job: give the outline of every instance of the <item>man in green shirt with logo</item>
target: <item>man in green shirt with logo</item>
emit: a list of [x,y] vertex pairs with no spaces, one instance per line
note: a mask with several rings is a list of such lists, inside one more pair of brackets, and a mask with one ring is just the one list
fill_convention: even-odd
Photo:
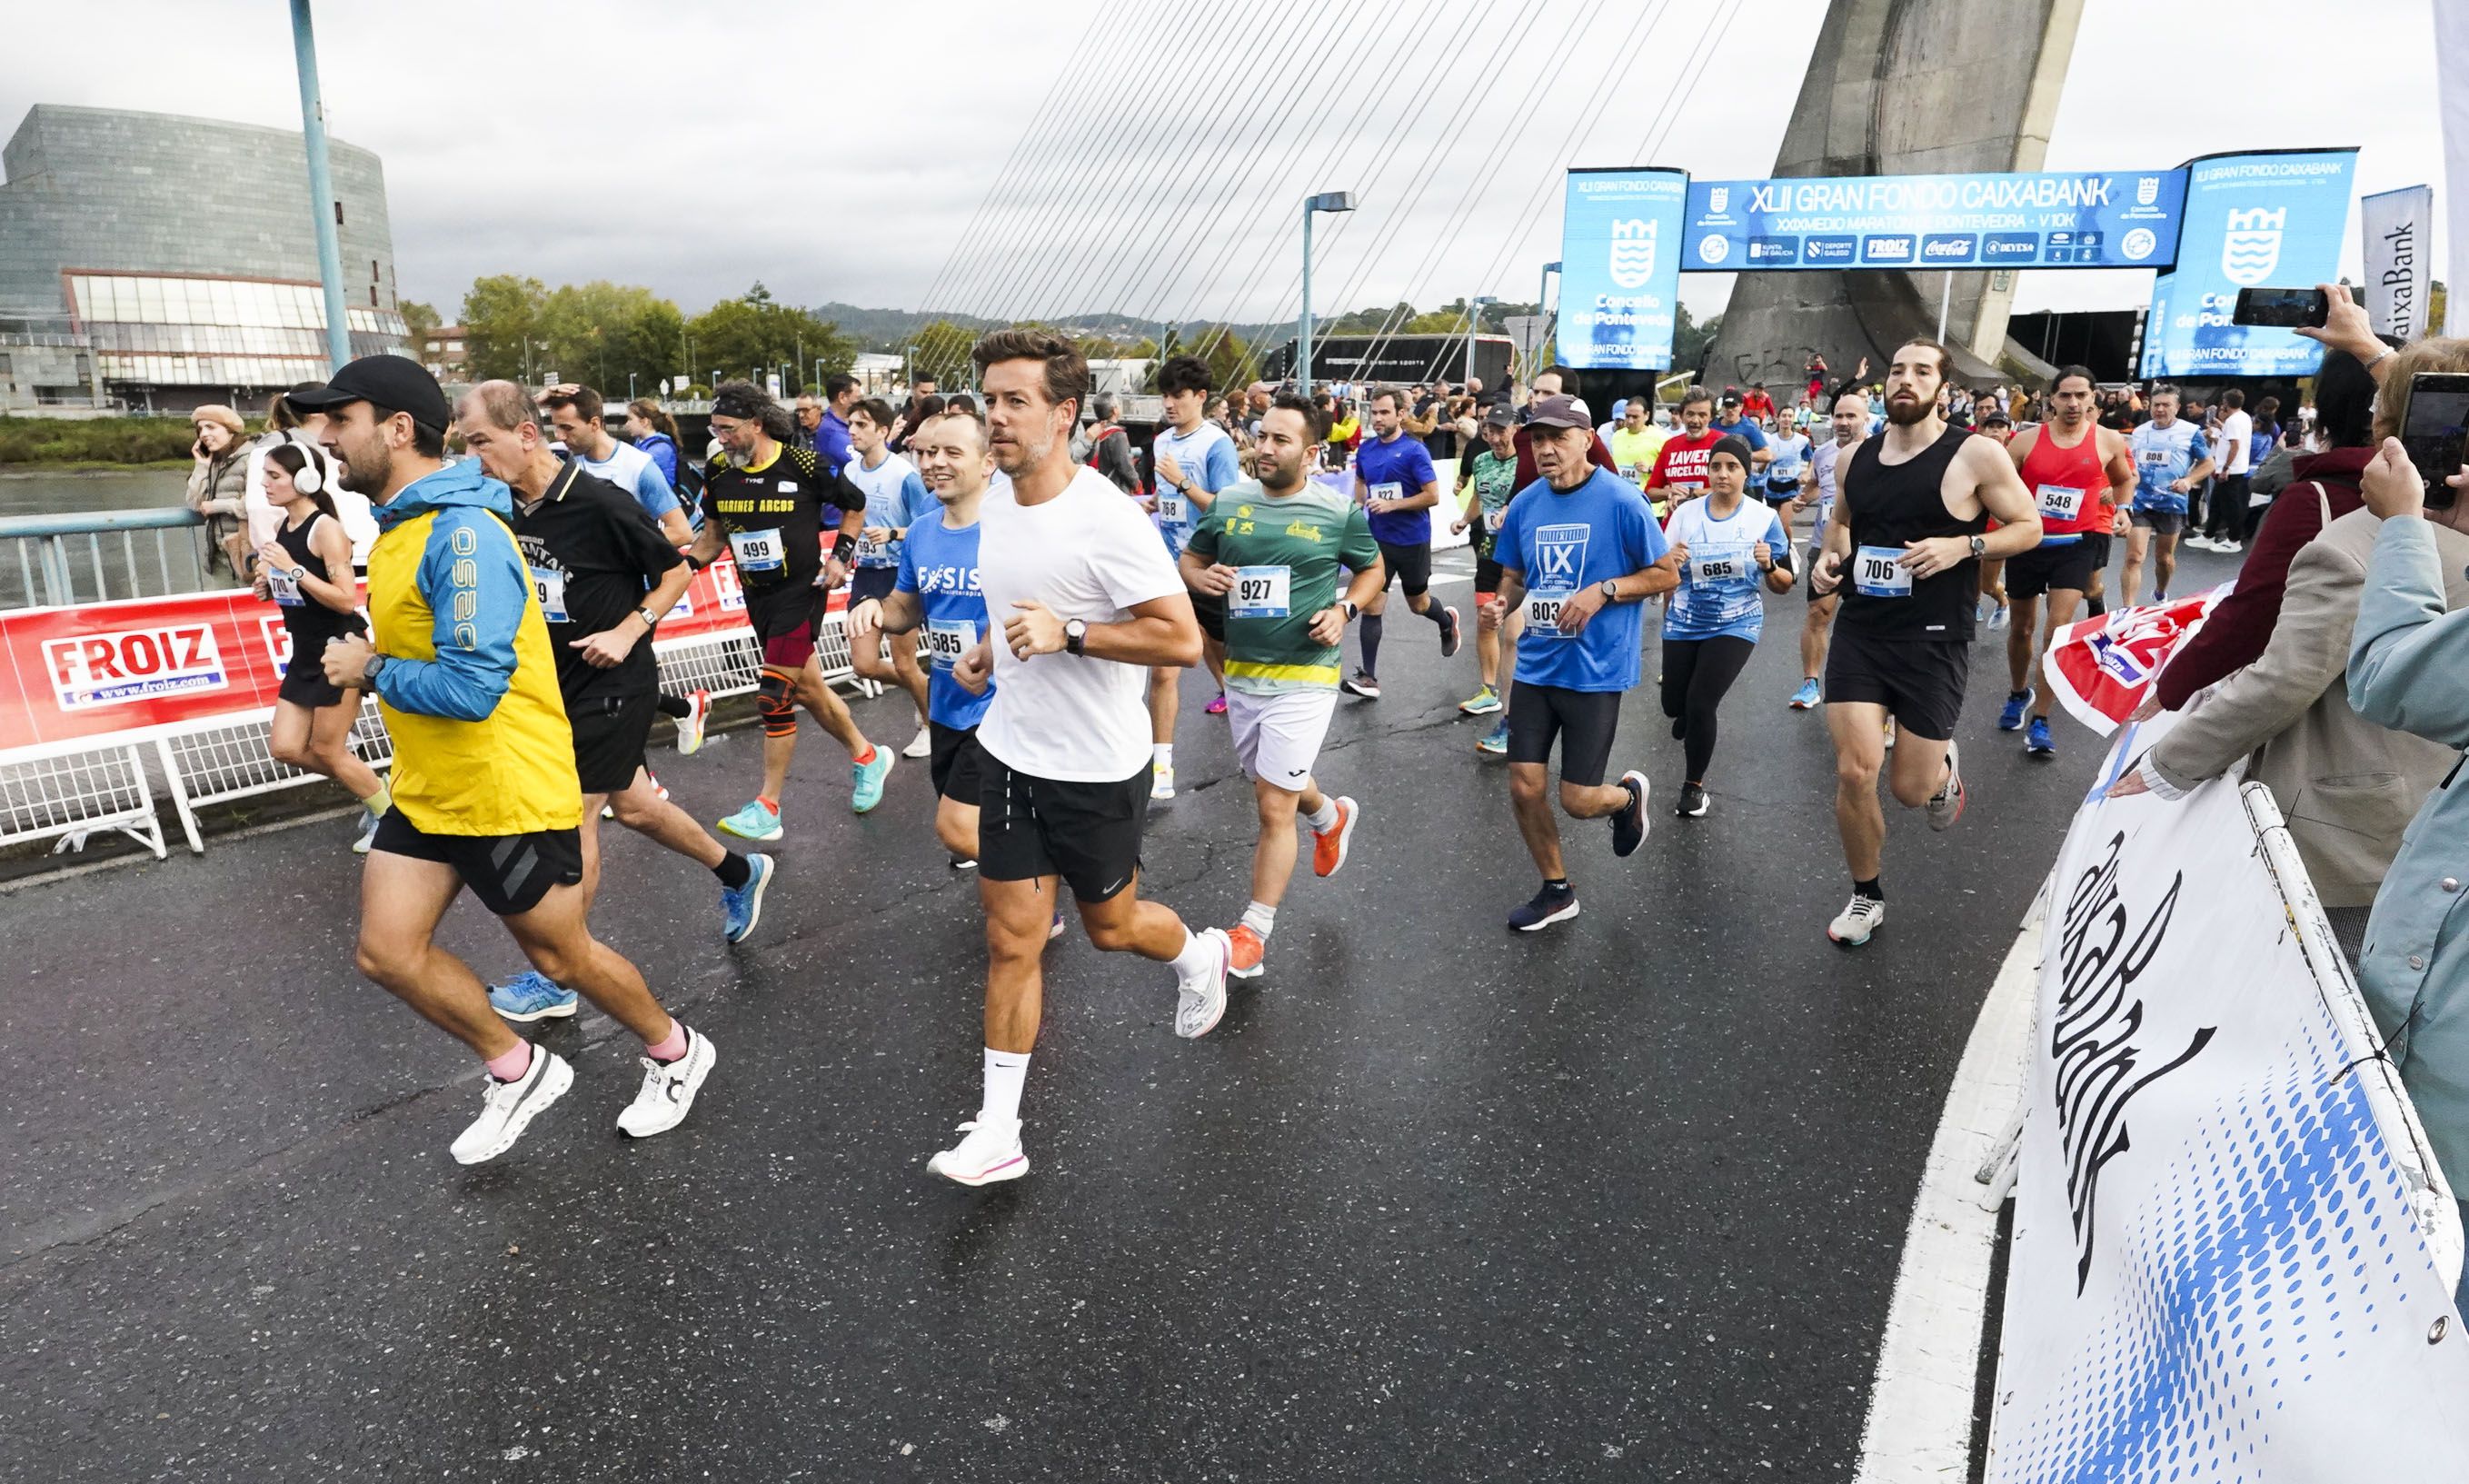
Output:
[[[1299,811],[1313,828],[1315,874],[1327,877],[1343,867],[1359,810],[1353,800],[1324,795],[1311,772],[1336,703],[1344,628],[1385,585],[1386,574],[1364,510],[1344,493],[1308,479],[1308,469],[1327,429],[1312,405],[1294,395],[1280,395],[1262,418],[1255,453],[1257,476],[1220,491],[1179,559],[1186,582],[1194,591],[1223,596],[1226,607],[1227,709],[1238,760],[1254,779],[1259,823],[1250,904],[1233,932],[1230,974],[1246,979],[1261,974],[1266,946],[1297,856],[1296,820]],[[1341,566],[1353,574],[1342,600],[1337,588]]]
[[[1452,525],[1452,533],[1468,533],[1476,560],[1475,585],[1478,617],[1477,650],[1481,685],[1477,693],[1459,705],[1460,712],[1470,715],[1499,714],[1504,710],[1506,686],[1499,673],[1504,643],[1512,657],[1523,626],[1522,611],[1511,610],[1504,621],[1491,616],[1487,606],[1499,590],[1502,570],[1493,553],[1494,539],[1516,490],[1515,412],[1502,405],[1489,412],[1482,428],[1483,448],[1461,465],[1462,511]],[[1506,754],[1507,722],[1504,715],[1491,733],[1478,740],[1477,747],[1488,754]]]

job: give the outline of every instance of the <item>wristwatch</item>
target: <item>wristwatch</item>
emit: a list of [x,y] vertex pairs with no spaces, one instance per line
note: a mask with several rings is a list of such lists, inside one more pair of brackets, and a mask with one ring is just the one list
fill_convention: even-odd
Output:
[[642,618],[648,628],[657,628],[660,615],[657,614],[649,609],[648,605],[639,606],[634,611],[636,616]]
[[1359,614],[1358,605],[1350,599],[1341,599],[1341,607],[1348,621],[1353,621]]
[[1601,585],[1606,602],[1617,602],[1619,598],[1619,591],[1617,581],[1612,579],[1606,579]]
[[363,687],[374,686],[381,670],[388,662],[388,657],[381,654],[373,654],[364,665],[361,677]]
[[1084,620],[1075,618],[1067,621],[1064,626],[1065,647],[1068,653],[1074,656],[1083,656],[1087,626]]
[[303,567],[296,567],[288,571],[288,576],[295,584],[303,580],[308,574],[307,568]]
[[1984,536],[1974,534],[1969,540],[1971,556],[1975,559],[1982,558],[1985,554],[1986,542]]

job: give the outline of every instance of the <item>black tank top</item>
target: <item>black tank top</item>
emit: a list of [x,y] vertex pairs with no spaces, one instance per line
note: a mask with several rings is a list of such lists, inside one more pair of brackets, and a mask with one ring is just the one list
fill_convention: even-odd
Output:
[[[317,601],[292,581],[287,570],[268,570],[269,589],[284,616],[295,660],[305,656],[313,662],[330,638],[365,632],[365,626],[357,613],[339,613]],[[295,528],[288,524],[277,533],[277,543],[288,557],[290,568],[304,568],[320,579],[328,578],[324,563],[312,547],[311,535],[320,522],[329,519],[320,511]]]
[[1978,560],[1968,558],[1936,577],[1918,578],[1889,566],[1909,542],[1929,538],[1978,535],[1987,529],[1986,512],[1966,522],[1947,511],[1942,492],[1944,475],[1971,431],[1950,426],[1934,444],[1904,463],[1887,465],[1881,456],[1885,438],[1870,438],[1858,445],[1845,475],[1838,476],[1838,498],[1845,502],[1854,551],[1844,583],[1839,623],[1881,638],[1968,642],[1973,638],[1979,587]]

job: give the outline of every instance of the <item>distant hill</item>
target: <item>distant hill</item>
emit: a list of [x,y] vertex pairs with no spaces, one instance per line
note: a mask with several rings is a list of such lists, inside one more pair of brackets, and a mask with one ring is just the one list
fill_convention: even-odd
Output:
[[[867,350],[896,351],[926,325],[939,318],[975,330],[992,329],[1004,322],[963,314],[935,314],[893,309],[867,308],[838,302],[829,302],[812,307],[812,313],[836,324],[841,330],[860,339]],[[1159,323],[1109,311],[1062,316],[1060,322],[1075,328],[1120,338],[1139,338],[1156,336]],[[1238,324],[1234,331],[1248,342],[1258,339],[1267,327]],[[1187,333],[1202,326],[1203,322],[1190,322],[1176,328]],[[1277,332],[1282,334],[1287,327],[1281,324]]]

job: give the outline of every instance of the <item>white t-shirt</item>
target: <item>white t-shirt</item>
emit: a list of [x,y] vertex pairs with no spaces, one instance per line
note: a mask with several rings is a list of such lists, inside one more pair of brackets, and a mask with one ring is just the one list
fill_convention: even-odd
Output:
[[1830,521],[1836,491],[1836,478],[1840,460],[1857,449],[1858,443],[1848,446],[1838,444],[1831,436],[1810,455],[1810,465],[1819,495],[1815,530],[1812,545],[1822,545],[1826,524]]
[[1044,779],[1115,783],[1142,773],[1152,761],[1147,667],[1061,652],[1019,661],[1002,640],[1002,629],[1022,600],[1037,600],[1061,618],[1096,624],[1120,622],[1136,605],[1188,591],[1146,514],[1105,477],[1083,464],[1060,495],[1037,506],[1021,506],[1008,484],[990,486],[981,506],[980,580],[994,636],[994,698],[978,727],[979,743],[1011,769]]
[[2220,427],[2220,434],[2214,445],[2217,456],[2223,456],[2220,473],[2231,476],[2248,475],[2250,471],[2252,420],[2248,412],[2241,408],[2223,417]]

